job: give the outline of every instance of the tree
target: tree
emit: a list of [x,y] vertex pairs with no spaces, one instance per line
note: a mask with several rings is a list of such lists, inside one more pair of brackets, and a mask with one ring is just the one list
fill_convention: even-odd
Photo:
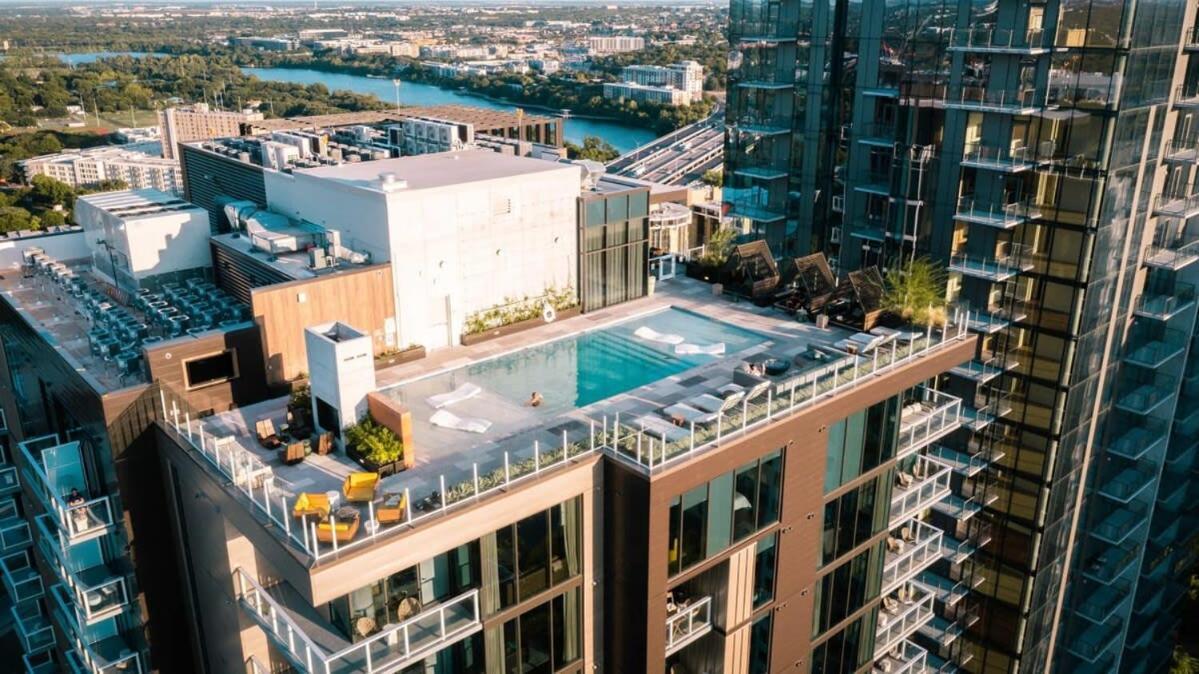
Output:
[[711,234],[704,245],[704,251],[699,260],[701,264],[710,267],[716,267],[724,264],[735,243],[737,232],[734,228],[719,228]]
[[900,264],[892,265],[885,278],[886,289],[883,298],[883,308],[917,325],[943,325],[946,321],[946,301],[945,297],[946,275],[943,269],[926,258],[917,258],[905,266]]
[[8,206],[4,207],[0,207],[0,231],[5,234],[21,230],[36,229],[39,224],[38,220],[32,216],[30,212],[23,208],[15,206]]
[[60,205],[69,208],[74,204],[75,192],[71,186],[50,176],[42,175],[36,175],[30,181],[33,189],[31,193],[34,199],[48,206]]
[[609,143],[598,137],[589,135],[584,137],[583,144],[579,146],[569,142],[565,143],[569,158],[591,160],[605,163],[614,159],[620,155],[619,151]]
[[706,184],[715,187],[721,187],[723,184],[723,171],[719,168],[715,168],[707,171],[702,175],[702,181]]
[[1199,659],[1191,656],[1180,646],[1175,646],[1173,653],[1173,662],[1170,669],[1170,674],[1199,674]]
[[53,227],[65,225],[67,221],[65,215],[59,211],[50,210],[43,213],[40,217],[41,223],[43,227]]

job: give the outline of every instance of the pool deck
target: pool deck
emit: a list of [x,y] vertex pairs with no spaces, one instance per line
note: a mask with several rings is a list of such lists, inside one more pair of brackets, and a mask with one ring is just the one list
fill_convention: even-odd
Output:
[[[612,420],[619,411],[623,424],[690,396],[711,391],[732,382],[734,368],[748,357],[765,353],[789,359],[815,345],[827,347],[853,333],[837,327],[821,328],[797,321],[776,310],[714,296],[708,284],[681,277],[660,284],[652,296],[467,347],[458,346],[431,353],[427,358],[378,371],[377,389],[406,401],[414,421],[415,468],[384,478],[377,494],[408,490],[414,502],[436,490],[470,479],[476,469],[481,474],[504,466],[506,452],[511,463],[534,456],[534,448],[561,447],[564,432],[570,442],[587,439],[591,420],[598,426],[605,417]],[[458,416],[488,419],[493,424],[486,433],[480,434],[435,427],[428,420],[434,410],[424,398],[466,382],[454,377],[425,382],[419,380],[506,353],[664,310],[672,306],[765,335],[764,342],[590,405],[557,413],[530,407],[487,391],[446,408]],[[339,491],[347,474],[364,469],[339,451],[323,456],[312,454],[296,466],[281,463],[278,452],[261,448],[252,435],[255,421],[269,416],[277,427],[284,422],[287,398],[283,397],[212,416],[202,421],[205,433],[257,456],[273,473],[273,493],[292,499],[298,493]],[[362,507],[362,522],[368,519],[366,507]]]

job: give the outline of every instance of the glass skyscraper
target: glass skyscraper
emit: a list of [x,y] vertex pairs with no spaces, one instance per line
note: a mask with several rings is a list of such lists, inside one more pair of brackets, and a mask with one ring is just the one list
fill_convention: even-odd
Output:
[[1199,356],[1193,353],[1199,248],[1194,244],[1199,202],[1193,184],[1199,141],[1192,116],[1199,107],[1199,47],[1193,30],[1195,3],[1073,0],[966,2],[731,0],[725,183],[728,214],[780,256],[823,251],[842,273],[869,265],[891,267],[925,256],[946,269],[953,316],[981,337],[974,362],[954,369],[941,386],[970,405],[972,436],[939,449],[976,467],[955,473],[959,522],[970,522],[966,537],[978,545],[968,560],[923,578],[938,591],[937,614],[912,638],[939,667],[977,672],[1154,672],[1169,658],[1182,574],[1194,560],[1193,470],[1199,433]]

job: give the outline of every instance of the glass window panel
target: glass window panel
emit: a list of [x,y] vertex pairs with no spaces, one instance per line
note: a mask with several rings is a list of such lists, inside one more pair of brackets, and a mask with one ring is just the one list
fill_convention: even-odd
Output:
[[704,559],[706,551],[706,539],[708,503],[707,499],[708,485],[704,483],[684,494],[682,501],[682,568],[686,569]]
[[681,561],[680,557],[681,551],[681,497],[676,496],[672,499],[669,510],[669,528],[668,573],[672,575],[677,574],[681,569]]
[[865,434],[866,415],[864,410],[850,416],[847,421],[846,430],[845,447],[840,480],[839,484],[844,484],[860,475]]
[[628,196],[623,195],[607,198],[607,216],[609,222],[613,222],[626,220],[629,215],[629,209]]
[[577,587],[553,599],[553,626],[554,630],[553,641],[554,666],[555,671],[581,658],[581,593]]
[[516,550],[514,526],[506,526],[496,531],[496,550],[500,596],[500,608],[506,608],[513,605],[517,602],[516,585]]
[[729,472],[718,476],[709,483],[709,505],[707,539],[707,556],[714,556],[729,546],[731,538],[733,499],[733,473]]
[[605,203],[603,199],[596,199],[591,201],[586,202],[585,208],[586,214],[586,226],[600,225],[606,222],[605,215]]
[[839,486],[846,431],[846,420],[841,420],[830,425],[828,435],[825,478],[824,483],[825,494]]
[[735,478],[734,513],[734,540],[739,541],[750,535],[755,531],[756,525],[757,484],[759,467],[758,462],[754,461],[737,469]]
[[779,519],[782,472],[781,467],[782,458],[781,452],[777,451],[763,458],[761,468],[758,505],[758,529],[775,522]]
[[757,544],[755,563],[753,608],[758,609],[773,599],[776,567],[777,533],[760,540]]
[[649,196],[648,191],[634,193],[629,196],[628,211],[628,217],[632,218],[645,217],[648,213],[648,200]]
[[517,557],[519,572],[519,597],[523,601],[549,588],[549,543],[547,525],[547,513],[541,512],[517,522],[517,538],[518,546]]
[[551,603],[547,602],[524,613],[518,618],[520,625],[520,673],[525,674],[550,674],[553,670],[551,651]]
[[755,621],[751,629],[751,638],[748,674],[768,674],[770,663],[769,659],[771,640],[771,615],[768,613]]

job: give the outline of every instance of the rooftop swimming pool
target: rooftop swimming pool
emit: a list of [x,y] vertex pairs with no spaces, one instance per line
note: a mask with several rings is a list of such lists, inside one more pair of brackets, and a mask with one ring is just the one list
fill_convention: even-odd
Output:
[[[401,385],[399,395],[406,403],[416,403],[431,395],[450,391],[465,383],[475,384],[488,393],[513,403],[522,404],[536,391],[543,397],[540,414],[563,412],[589,405],[754,346],[769,339],[760,334],[676,308],[671,308],[629,320],[516,351]],[[719,344],[724,344],[723,354],[703,353]]]

